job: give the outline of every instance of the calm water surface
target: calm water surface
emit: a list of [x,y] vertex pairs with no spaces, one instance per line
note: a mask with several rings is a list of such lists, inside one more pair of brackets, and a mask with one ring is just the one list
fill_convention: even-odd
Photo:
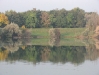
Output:
[[59,46],[37,45],[26,45],[20,44],[22,45],[17,44],[13,44],[9,43],[11,44],[5,44],[1,45],[0,52],[0,75],[99,75],[99,50],[95,45],[91,44],[90,44],[86,46]]

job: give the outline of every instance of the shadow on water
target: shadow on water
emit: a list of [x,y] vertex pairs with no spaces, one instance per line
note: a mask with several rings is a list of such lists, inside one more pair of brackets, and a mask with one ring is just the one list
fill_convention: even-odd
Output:
[[[55,41],[52,47],[52,45],[47,45],[49,44],[48,41],[43,41],[42,44],[38,44],[40,43],[37,41],[34,42],[33,39],[13,39],[13,40],[9,38],[6,39],[2,40],[0,40],[0,61],[4,61],[5,60],[6,62],[17,61],[21,60],[25,61],[32,62],[35,64],[39,62],[45,62],[49,61],[55,63],[59,63],[59,62],[64,64],[65,63],[70,62],[74,64],[80,64],[84,62],[85,60],[89,60],[93,61],[97,59],[98,59],[99,55],[99,48],[97,48],[99,44],[96,43],[98,42],[92,42],[94,43],[87,41],[89,40],[81,40],[80,42],[84,44],[79,45],[79,42],[77,40],[75,41],[72,40],[72,42],[69,40],[65,39],[65,41],[63,39],[62,41],[58,40],[58,41],[59,42]],[[34,40],[39,40],[39,41],[43,39],[36,39]],[[47,42],[47,44],[45,43],[46,42]],[[65,43],[63,42],[67,42]],[[59,44],[56,44],[57,43]],[[70,44],[71,43],[73,44]]]

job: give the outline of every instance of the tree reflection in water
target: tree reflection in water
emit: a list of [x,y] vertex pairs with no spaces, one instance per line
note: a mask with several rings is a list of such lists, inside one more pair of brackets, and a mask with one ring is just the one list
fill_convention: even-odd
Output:
[[84,62],[86,60],[96,60],[99,56],[99,51],[96,47],[95,45],[91,44],[90,44],[86,46],[52,46],[54,47],[46,45],[45,46],[39,45],[31,45],[31,41],[27,40],[24,41],[24,42],[20,40],[15,41],[11,41],[11,40],[7,42],[2,41],[4,42],[0,41],[2,44],[0,50],[0,59],[1,61],[4,60],[8,62],[9,61],[13,61],[22,60],[30,62],[33,62],[35,64],[39,62],[45,62],[49,61],[55,63],[59,63],[59,62],[63,64],[69,62],[73,63],[74,64],[80,64]]

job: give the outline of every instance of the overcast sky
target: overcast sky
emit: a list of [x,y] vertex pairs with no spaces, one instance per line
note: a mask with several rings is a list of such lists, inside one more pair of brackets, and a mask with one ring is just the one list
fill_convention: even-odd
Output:
[[22,12],[33,9],[34,8],[36,8],[38,11],[38,9],[43,10],[50,10],[58,8],[59,9],[65,8],[66,10],[70,10],[76,7],[78,7],[86,11],[86,12],[90,12],[94,11],[99,13],[99,0],[0,0],[0,12],[4,12],[8,10],[14,10],[18,12]]

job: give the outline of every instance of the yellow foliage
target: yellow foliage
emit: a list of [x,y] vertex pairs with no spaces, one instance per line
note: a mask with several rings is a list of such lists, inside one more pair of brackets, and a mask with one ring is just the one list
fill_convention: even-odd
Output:
[[25,46],[20,47],[24,50],[25,48]]
[[7,15],[6,17],[5,14],[0,13],[0,26],[3,24],[8,24],[9,23]]
[[25,25],[24,25],[20,28],[25,29]]
[[5,60],[8,56],[8,50],[3,50],[5,51],[1,51],[0,54],[0,60]]

